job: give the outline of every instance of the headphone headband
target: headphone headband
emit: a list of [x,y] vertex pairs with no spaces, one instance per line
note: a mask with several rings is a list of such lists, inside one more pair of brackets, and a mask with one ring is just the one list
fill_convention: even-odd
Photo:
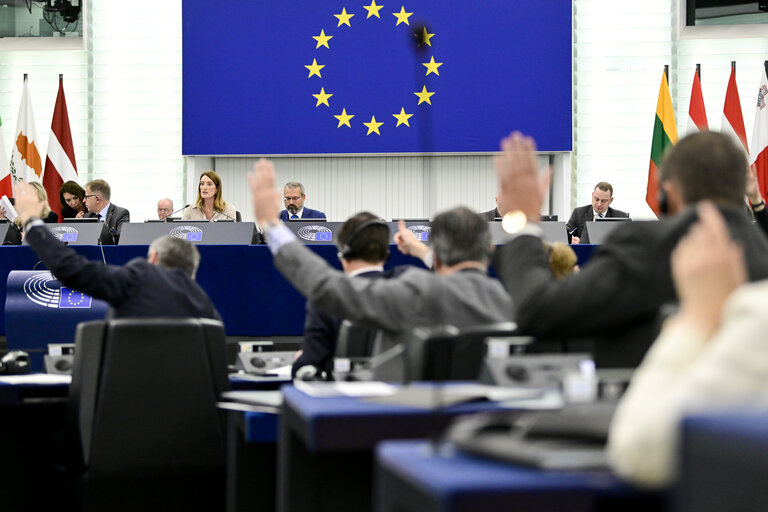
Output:
[[345,244],[339,245],[339,257],[349,260],[354,255],[354,251],[352,247],[352,243],[357,236],[364,230],[371,226],[378,225],[388,227],[387,223],[381,219],[376,218],[365,221],[358,226],[350,235]]

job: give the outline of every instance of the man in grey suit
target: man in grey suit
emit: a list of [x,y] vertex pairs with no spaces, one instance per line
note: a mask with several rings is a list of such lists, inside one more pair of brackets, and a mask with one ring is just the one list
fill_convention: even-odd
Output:
[[487,224],[472,210],[461,207],[438,214],[431,225],[431,251],[417,241],[403,223],[396,239],[402,252],[421,257],[433,267],[434,272],[414,267],[391,279],[363,279],[351,277],[329,266],[327,262],[298,242],[293,232],[279,220],[280,191],[275,189],[273,164],[263,159],[256,164],[254,174],[249,176],[256,218],[264,231],[277,268],[296,289],[310,300],[319,304],[328,312],[380,330],[382,334],[378,345],[382,351],[396,351],[401,338],[415,327],[445,324],[461,327],[509,320],[512,302],[500,282],[486,275],[491,253],[491,242]]
[[129,211],[110,202],[111,194],[111,190],[109,185],[105,180],[97,179],[86,184],[85,191],[84,202],[88,212],[82,216],[86,218],[98,218],[103,223],[103,227],[101,235],[98,242],[103,245],[117,245],[122,224],[126,222],[130,222],[130,215]]

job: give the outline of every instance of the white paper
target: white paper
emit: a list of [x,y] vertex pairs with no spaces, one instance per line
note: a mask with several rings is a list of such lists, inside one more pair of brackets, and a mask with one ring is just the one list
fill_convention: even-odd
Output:
[[231,401],[259,405],[264,405],[278,407],[282,405],[283,399],[282,391],[229,391],[221,394],[222,398]]
[[0,199],[0,205],[5,211],[5,218],[12,222],[14,220],[18,217],[18,214],[14,207],[10,202],[10,201],[6,195],[3,195]]
[[382,382],[306,382],[296,380],[294,384],[296,388],[311,396],[318,397],[335,397],[339,396],[360,397],[386,396],[395,394],[397,388],[389,384]]
[[39,384],[43,385],[48,384],[69,384],[71,381],[71,375],[59,375],[40,373],[32,373],[34,374],[0,376],[0,383],[4,383],[13,385],[30,384]]

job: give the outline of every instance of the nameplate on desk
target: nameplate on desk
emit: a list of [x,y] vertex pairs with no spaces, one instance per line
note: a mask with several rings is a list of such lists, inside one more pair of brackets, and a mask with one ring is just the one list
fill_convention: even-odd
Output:
[[179,221],[170,223],[127,223],[122,225],[120,239],[120,245],[147,245],[157,238],[168,235],[189,241],[199,245],[247,245],[251,243],[254,232],[254,224],[250,222],[210,222]]
[[[559,242],[567,243],[567,235],[565,222],[542,222],[538,224],[542,231],[542,239],[550,243]],[[500,245],[510,240],[515,236],[509,234],[504,231],[500,222],[488,222],[489,227],[493,244]]]
[[[62,242],[68,245],[98,245],[98,241],[103,229],[102,222],[71,222],[67,221],[62,223],[46,223],[44,225],[52,235]],[[26,238],[22,245],[28,245]]]

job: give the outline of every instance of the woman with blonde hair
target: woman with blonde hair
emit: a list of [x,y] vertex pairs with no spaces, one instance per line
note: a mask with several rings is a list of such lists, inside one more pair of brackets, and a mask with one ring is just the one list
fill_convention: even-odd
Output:
[[182,215],[182,220],[200,220],[217,221],[236,220],[237,212],[234,205],[226,203],[223,198],[222,181],[218,174],[213,171],[207,171],[201,174],[199,182],[197,198],[193,207],[185,209]]

